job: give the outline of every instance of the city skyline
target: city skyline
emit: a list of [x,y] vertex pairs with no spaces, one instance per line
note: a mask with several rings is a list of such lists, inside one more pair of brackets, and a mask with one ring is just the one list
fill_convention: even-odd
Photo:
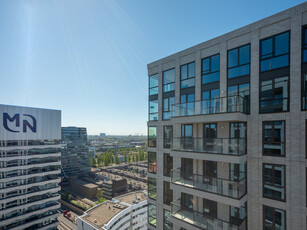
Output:
[[[245,1],[229,2],[212,2],[196,1],[188,5],[186,1],[179,1],[175,6],[172,2],[158,1],[153,2],[145,1],[80,1],[2,1],[0,11],[0,26],[2,33],[0,45],[1,54],[0,58],[1,74],[4,82],[0,87],[1,104],[57,109],[62,111],[62,126],[77,126],[86,127],[89,135],[98,135],[102,132],[112,135],[147,134],[146,123],[148,119],[148,90],[147,63],[151,62],[223,34],[304,2],[305,1],[259,1],[251,3]],[[225,16],[214,19],[217,11]],[[220,4],[225,5],[221,10]],[[7,85],[14,85],[13,89]]]

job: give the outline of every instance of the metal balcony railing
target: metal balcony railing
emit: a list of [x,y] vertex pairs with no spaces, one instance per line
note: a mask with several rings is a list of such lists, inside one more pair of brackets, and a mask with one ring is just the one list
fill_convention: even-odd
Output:
[[208,229],[223,230],[227,229],[236,230],[245,230],[247,229],[246,224],[246,218],[243,219],[236,223],[237,224],[233,223],[227,222],[223,220],[206,215],[208,214],[203,213],[193,210],[182,207],[180,198],[177,200],[171,203],[171,215],[175,218],[190,224],[196,226],[201,229]]
[[246,154],[247,150],[246,138],[209,138],[177,137],[173,137],[172,149],[175,150],[184,151],[188,151],[204,153],[222,154],[231,155],[242,155]]
[[230,113],[237,112],[247,114],[249,114],[249,99],[245,98],[238,95],[223,97],[203,100],[199,101],[184,103],[174,104],[171,109],[171,117],[189,116],[196,115],[216,114],[223,113]]
[[203,191],[209,192],[233,198],[238,199],[242,198],[246,193],[246,189],[247,185],[246,182],[245,173],[241,173],[240,177],[243,178],[238,180],[228,180],[214,177],[210,177],[203,175],[193,174],[189,174],[184,172],[180,169],[175,169],[171,170],[171,182],[175,184],[196,189]]

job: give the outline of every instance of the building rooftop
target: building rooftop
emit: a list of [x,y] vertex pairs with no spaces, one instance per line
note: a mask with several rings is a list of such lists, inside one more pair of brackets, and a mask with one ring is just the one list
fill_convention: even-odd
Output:
[[111,200],[106,201],[101,204],[98,205],[85,212],[83,216],[79,217],[81,218],[92,225],[96,226],[100,228],[101,228],[111,220],[112,218],[125,209],[129,207],[135,203],[136,197],[138,202],[141,202],[147,199],[147,195],[142,191],[141,191],[130,193],[116,197]]
[[80,180],[76,179],[78,180],[74,180],[71,182],[76,183],[88,188],[94,188],[98,187],[96,184],[90,183],[86,181]]

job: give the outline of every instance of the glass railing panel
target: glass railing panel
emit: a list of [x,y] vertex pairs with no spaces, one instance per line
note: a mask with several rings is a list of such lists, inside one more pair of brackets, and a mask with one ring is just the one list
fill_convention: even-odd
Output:
[[171,172],[171,182],[181,186],[190,187],[196,189],[213,193],[221,195],[238,199],[242,198],[246,193],[246,179],[244,178],[238,181],[233,181],[220,178],[213,177],[209,177],[204,175],[190,174],[185,173],[187,172],[182,172],[181,169],[173,169]]
[[192,138],[178,137],[174,137],[173,140],[172,149],[174,150],[187,151],[199,152],[219,154],[236,155],[242,155],[246,154],[246,139],[242,138],[237,138],[233,139],[229,138]]
[[225,113],[238,112],[248,114],[249,112],[249,100],[238,95],[225,97],[217,98],[213,98],[200,101],[191,102],[185,103],[181,103],[173,105],[171,109],[172,111],[171,116],[173,117],[186,116],[199,115],[214,114]]

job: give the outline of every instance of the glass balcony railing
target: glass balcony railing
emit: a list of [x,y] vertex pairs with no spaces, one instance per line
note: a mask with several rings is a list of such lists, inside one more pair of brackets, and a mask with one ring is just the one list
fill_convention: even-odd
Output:
[[242,198],[246,193],[246,184],[245,173],[241,173],[240,177],[243,178],[237,181],[228,180],[214,177],[209,177],[204,175],[190,174],[181,171],[180,167],[179,169],[175,169],[171,170],[171,179],[172,183],[183,186],[192,188],[225,196],[233,198],[238,199]]
[[171,203],[171,215],[175,218],[190,224],[196,226],[201,229],[223,230],[227,229],[228,230],[245,230],[247,229],[246,224],[246,218],[235,224],[233,223],[228,222],[209,216],[204,213],[201,213],[197,211],[185,208],[181,206],[181,200],[179,199]]
[[174,137],[173,140],[172,149],[180,151],[188,151],[204,153],[220,154],[233,155],[242,155],[246,154],[247,150],[247,144],[245,138],[204,138]]
[[236,95],[234,96],[222,97],[218,98],[208,99],[200,101],[190,102],[186,103],[174,104],[171,109],[172,109],[171,113],[172,117],[199,115],[213,114],[226,113],[241,112],[239,113],[249,114],[249,99]]

